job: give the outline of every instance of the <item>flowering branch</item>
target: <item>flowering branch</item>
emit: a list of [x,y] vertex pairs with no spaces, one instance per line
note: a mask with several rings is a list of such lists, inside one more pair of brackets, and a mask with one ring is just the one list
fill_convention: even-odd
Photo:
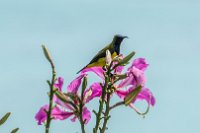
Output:
[[[110,110],[110,100],[112,92],[112,87],[113,85],[111,80],[113,75],[111,74],[112,70],[111,68],[113,64],[112,58],[109,50],[107,50],[106,53],[106,65],[104,66],[105,72],[104,74],[105,82],[102,92],[102,97],[99,102],[100,102],[98,114],[96,116],[96,125],[94,129],[93,128],[93,133],[97,133],[98,129],[99,128],[100,132],[100,133],[104,133],[107,127],[106,127],[108,119],[110,118],[109,114]],[[104,119],[103,125],[102,128],[100,128],[99,127],[100,124],[101,118],[102,120],[101,115],[103,111],[103,106],[105,102],[106,104],[106,108],[103,119]],[[105,100],[106,97],[106,102]]]
[[113,64],[111,56],[108,55],[110,55],[109,53],[111,52],[107,51],[107,55],[106,59],[111,63],[107,63],[108,66],[109,64],[106,77],[108,77],[107,83],[108,81],[108,86],[106,90],[107,97],[105,98],[107,98],[106,103],[106,109],[104,115],[104,120],[102,128],[100,128],[100,133],[104,133],[107,128],[106,126],[108,121],[110,117],[109,115],[110,109],[110,100],[112,92],[112,87],[113,85],[111,80],[113,76],[112,75],[111,70],[112,72],[111,68]]
[[49,85],[50,89],[49,100],[49,107],[47,111],[46,109],[47,117],[47,121],[45,127],[46,127],[45,129],[45,133],[49,133],[50,126],[52,118],[51,117],[52,110],[53,106],[53,101],[54,89],[54,85],[56,78],[56,73],[54,64],[52,59],[47,49],[44,45],[42,45],[43,51],[46,58],[49,62],[51,66],[52,72],[52,77],[51,82],[49,81],[47,81]]
[[[39,125],[45,124],[45,132],[49,133],[50,123],[51,125],[51,120],[64,120],[70,118],[72,122],[76,122],[77,118],[80,124],[82,133],[86,133],[85,129],[85,125],[90,121],[91,117],[91,113],[87,106],[88,103],[95,98],[99,98],[99,104],[98,111],[93,110],[96,117],[96,121],[95,125],[93,129],[93,133],[105,133],[108,128],[107,125],[108,121],[110,118],[110,111],[120,106],[126,106],[131,108],[138,114],[142,116],[146,115],[150,107],[155,105],[155,99],[152,93],[145,85],[146,82],[144,73],[148,65],[144,58],[140,58],[133,60],[131,64],[123,74],[124,68],[135,54],[135,51],[126,56],[120,55],[113,57],[109,50],[106,51],[105,63],[103,67],[101,66],[86,67],[80,71],[80,75],[71,82],[67,87],[67,91],[63,93],[62,88],[65,80],[61,77],[56,78],[56,73],[54,64],[52,59],[48,51],[45,46],[42,46],[44,54],[46,58],[49,62],[51,66],[52,72],[52,77],[51,81],[47,81],[50,89],[49,94],[49,104],[42,106],[38,112],[35,117]],[[87,88],[87,82],[88,72],[93,72],[103,80],[100,82],[94,82]],[[140,110],[135,107],[134,103],[139,100],[144,100],[147,102],[148,106],[145,112],[141,112]],[[121,100],[113,105],[110,105],[113,95],[117,95]],[[79,89],[81,85],[82,85],[82,89]]]

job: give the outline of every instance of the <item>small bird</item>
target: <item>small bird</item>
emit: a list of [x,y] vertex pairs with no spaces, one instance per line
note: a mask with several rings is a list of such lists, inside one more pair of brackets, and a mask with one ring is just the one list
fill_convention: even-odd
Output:
[[78,70],[77,74],[86,68],[90,68],[96,66],[101,66],[101,67],[105,66],[106,61],[105,60],[106,55],[106,51],[109,50],[111,54],[112,58],[113,58],[120,54],[120,49],[121,41],[122,43],[123,39],[128,38],[127,36],[117,35],[115,35],[111,43],[98,52],[89,63],[90,64],[88,64],[79,71]]

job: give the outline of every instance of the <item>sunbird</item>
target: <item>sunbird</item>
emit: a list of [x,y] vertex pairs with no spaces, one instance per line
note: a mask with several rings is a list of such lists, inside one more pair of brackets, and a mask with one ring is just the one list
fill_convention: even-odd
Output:
[[105,59],[106,55],[106,51],[109,50],[111,54],[112,58],[113,58],[120,54],[120,46],[123,40],[123,39],[128,38],[127,36],[117,35],[116,34],[113,38],[112,42],[105,47],[97,53],[89,63],[79,71],[78,70],[77,74],[86,68],[90,68],[96,66],[101,66],[101,67],[105,66],[106,62],[105,60],[107,59]]

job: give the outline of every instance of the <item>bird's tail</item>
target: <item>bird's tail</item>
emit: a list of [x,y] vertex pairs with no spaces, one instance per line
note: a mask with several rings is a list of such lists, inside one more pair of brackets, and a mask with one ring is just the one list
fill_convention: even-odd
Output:
[[84,67],[75,74],[78,74],[88,66],[86,66]]

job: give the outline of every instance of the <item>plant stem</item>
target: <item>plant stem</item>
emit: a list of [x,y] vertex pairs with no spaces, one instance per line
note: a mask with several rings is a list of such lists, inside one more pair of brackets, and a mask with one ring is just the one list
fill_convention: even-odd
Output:
[[81,120],[80,124],[81,122],[81,129],[82,133],[85,133],[85,129],[84,122]]
[[[86,84],[83,88],[82,86],[81,99],[78,101],[80,102],[79,109],[80,107],[80,111],[79,114],[80,112],[79,116],[80,114],[80,119],[79,120],[81,125],[81,129],[82,133],[85,133],[85,121],[83,119],[83,108],[84,104],[83,106],[84,102],[83,104],[84,96],[84,91],[86,87],[87,83]],[[85,79],[84,80],[85,82]],[[83,84],[83,83],[82,82],[82,84]]]
[[[102,95],[100,100],[99,101],[100,104],[99,107],[98,113],[95,113],[96,117],[96,124],[94,129],[93,127],[93,133],[97,133],[98,129],[100,129],[100,133],[102,130],[103,129],[99,128],[101,119],[102,119],[101,117],[102,111],[103,113],[103,108],[105,101],[106,95],[107,97],[106,109],[107,115],[109,115],[109,110],[110,106],[109,108],[110,100],[110,93],[108,93],[108,91],[111,87],[112,86],[108,85],[111,81],[110,82],[111,78],[111,67],[113,63],[112,61],[111,64],[111,65],[107,67],[107,70],[105,74],[104,73],[105,81],[104,86],[102,88]],[[105,124],[105,118],[106,114],[105,115],[104,113],[104,119],[105,127],[107,123],[107,119],[106,122]]]
[[83,119],[82,112],[83,114],[83,105],[81,101],[80,106],[80,121],[82,133],[85,133],[85,125],[84,127],[85,121]]
[[[107,127],[107,123],[110,117],[109,115],[110,109],[110,103],[111,93],[111,89],[113,84],[111,84],[107,86],[106,91],[107,89],[106,95],[107,93],[106,97],[107,95],[106,99],[107,97],[106,105],[106,109],[104,115],[104,119],[102,128],[100,128],[100,133],[104,133],[107,128],[106,125]],[[111,83],[112,81],[111,82],[112,76],[111,72],[112,70],[111,69],[112,65],[111,64],[108,68],[108,69],[107,73],[108,77],[106,81],[108,82],[106,83]],[[110,63],[112,64],[114,62]]]
[[110,94],[107,95],[106,109],[104,116],[104,120],[102,130],[101,128],[100,133],[104,133],[107,128],[106,126],[109,118],[110,118],[109,114],[110,110]]
[[96,115],[96,124],[94,130],[93,128],[93,133],[97,133],[100,123],[102,111],[103,111],[103,107],[105,100],[105,96],[106,82],[104,86],[102,89],[102,96],[100,100],[99,101],[100,105],[99,106],[99,110],[97,114]]
[[49,108],[47,112],[47,118],[46,129],[45,133],[49,133],[49,130],[52,118],[51,117],[52,108],[53,104],[53,98],[54,90],[53,92],[54,86],[54,84],[56,76],[55,67],[52,67],[52,79],[50,89],[49,104]]
[[49,62],[51,66],[52,72],[52,76],[51,83],[47,82],[49,83],[50,90],[49,101],[49,107],[47,111],[47,121],[45,127],[45,133],[49,133],[50,126],[52,118],[51,119],[51,114],[53,105],[53,101],[54,89],[54,85],[56,78],[56,73],[54,64],[52,59],[47,49],[44,45],[42,45],[43,51],[46,58]]
[[120,102],[119,102],[110,107],[110,111],[111,110],[117,107],[125,104],[125,103],[126,102],[122,101]]

